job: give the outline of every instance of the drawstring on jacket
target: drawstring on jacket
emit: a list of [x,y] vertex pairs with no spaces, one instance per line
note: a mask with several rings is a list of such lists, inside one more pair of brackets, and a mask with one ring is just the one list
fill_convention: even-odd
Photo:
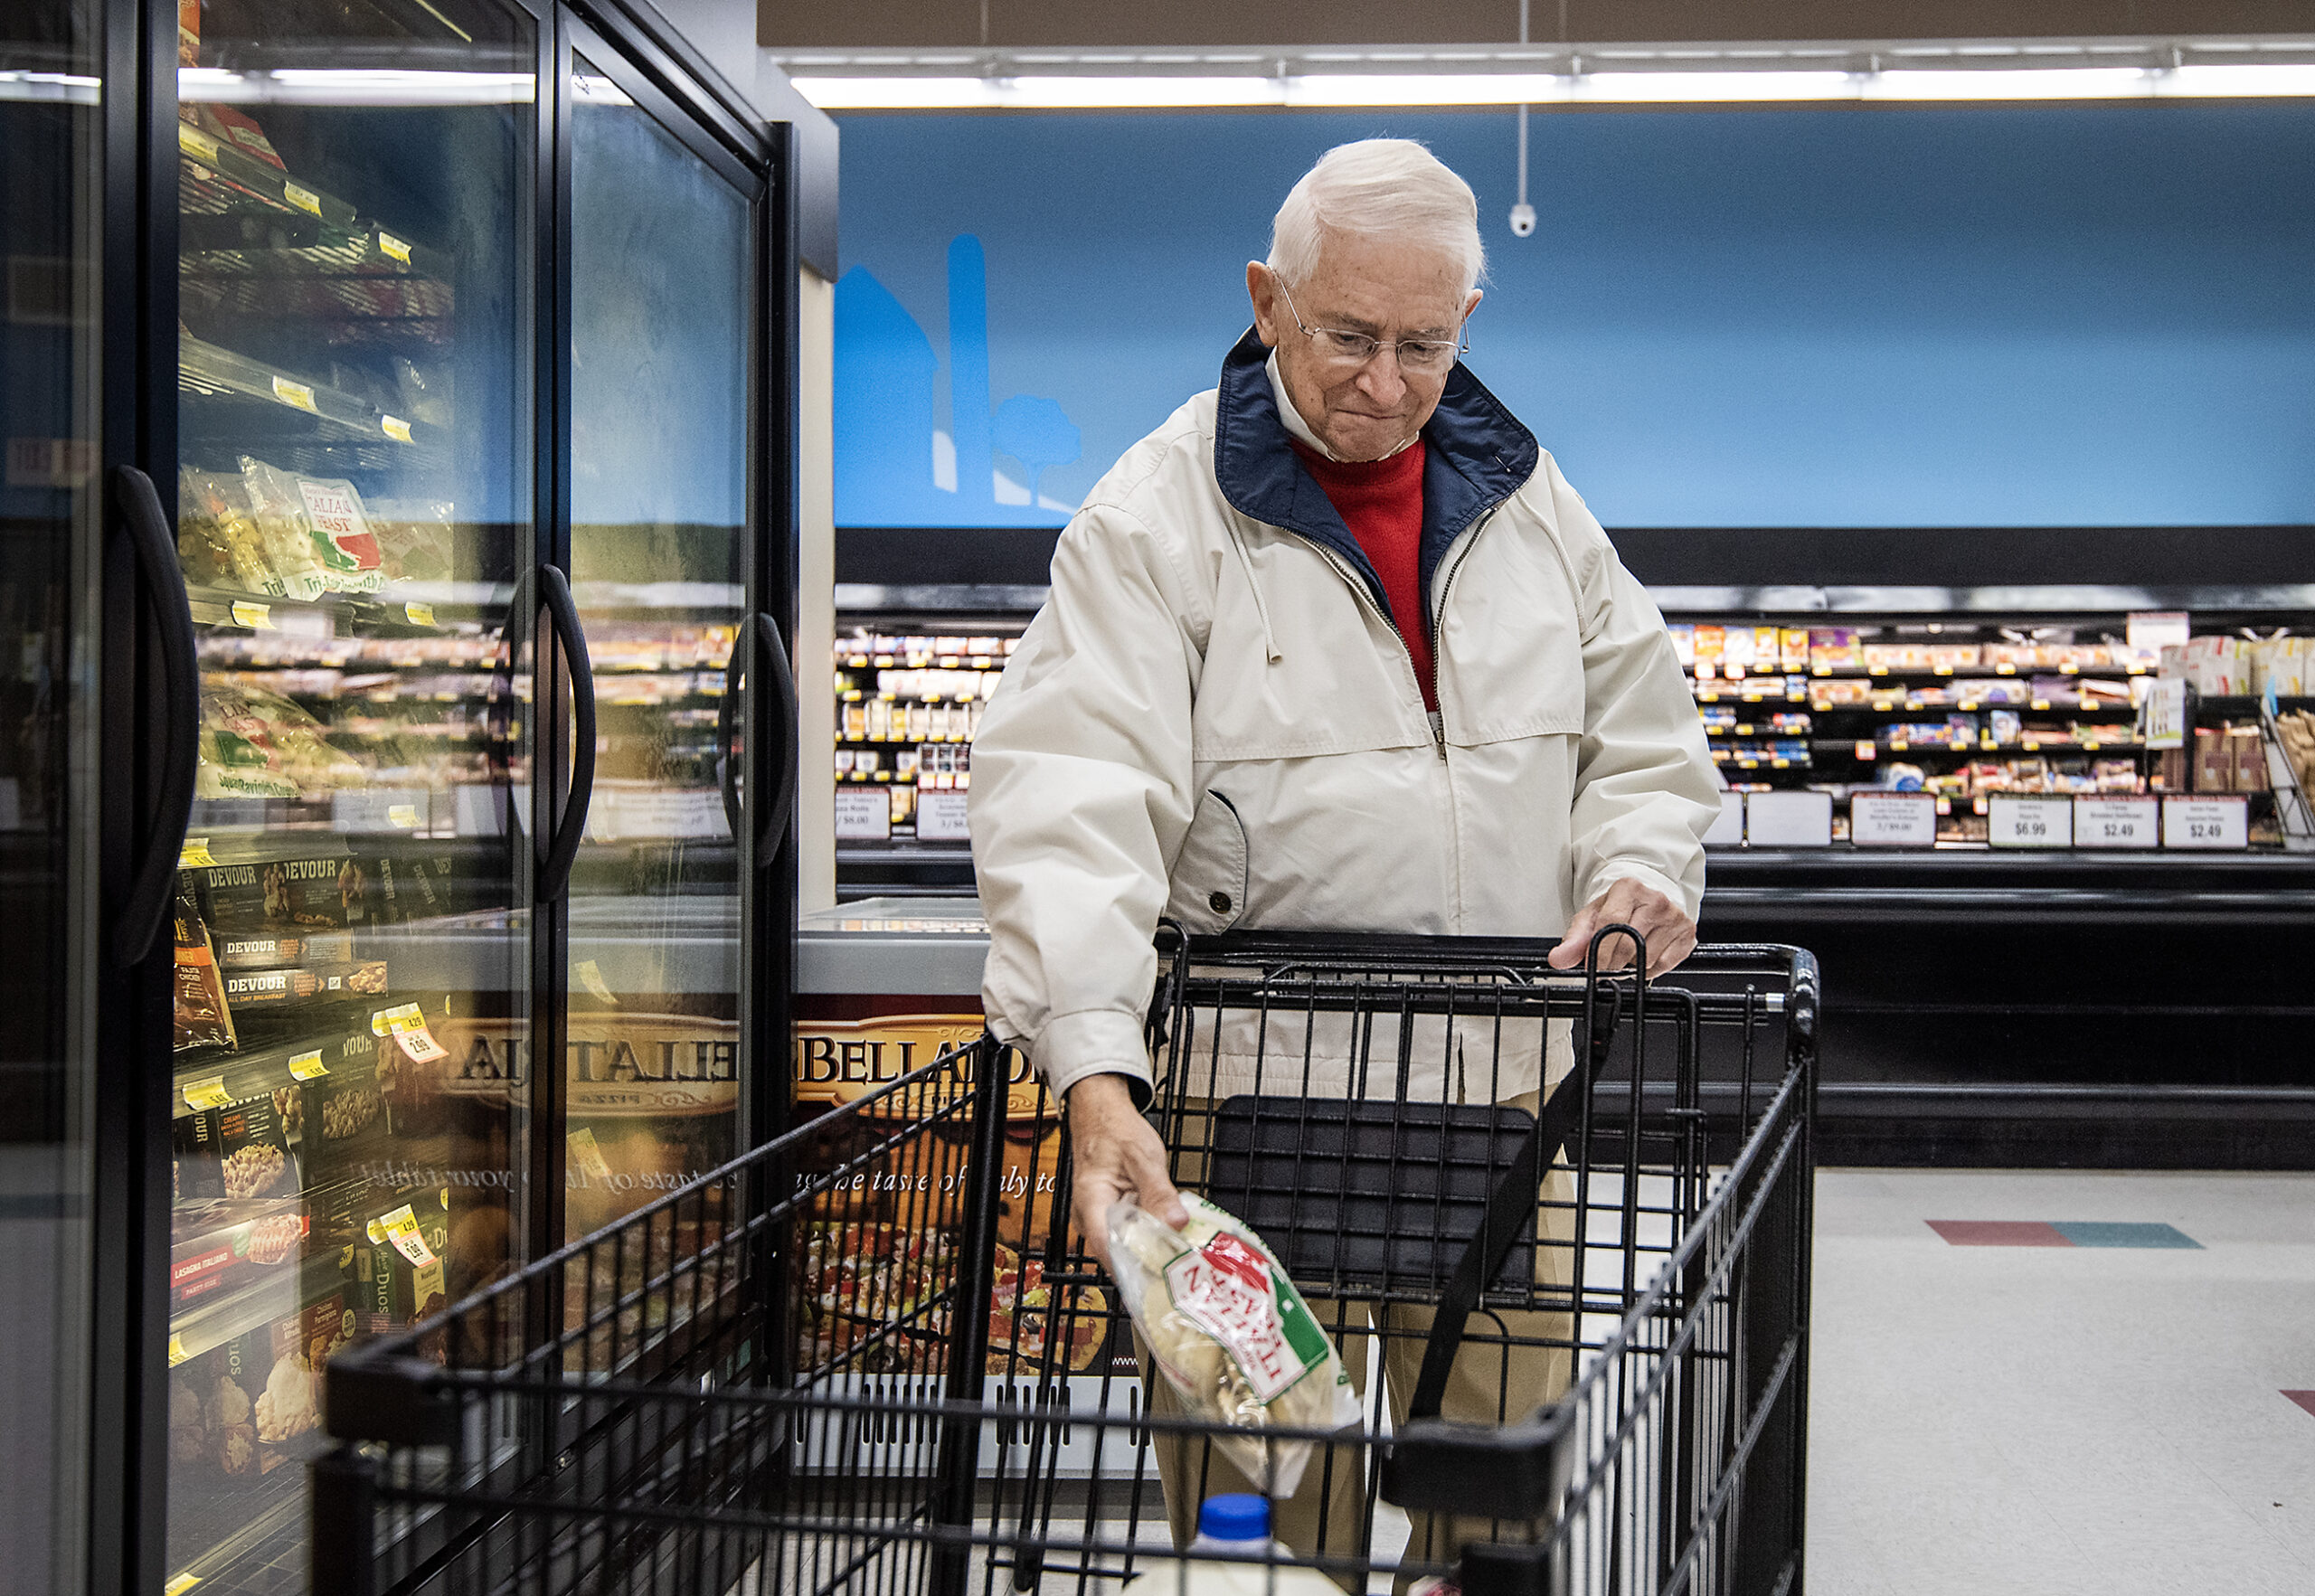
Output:
[[1251,553],[1234,518],[1227,520],[1228,533],[1248,581],[1264,637],[1268,663],[1277,663],[1284,657],[1273,630],[1261,588],[1256,575]]

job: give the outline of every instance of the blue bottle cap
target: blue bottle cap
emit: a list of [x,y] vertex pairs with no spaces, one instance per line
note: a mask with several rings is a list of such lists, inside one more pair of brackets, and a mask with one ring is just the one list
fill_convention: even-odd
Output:
[[1270,1511],[1266,1498],[1252,1494],[1222,1494],[1207,1498],[1201,1506],[1198,1527],[1201,1535],[1220,1541],[1243,1541],[1267,1539],[1270,1532]]

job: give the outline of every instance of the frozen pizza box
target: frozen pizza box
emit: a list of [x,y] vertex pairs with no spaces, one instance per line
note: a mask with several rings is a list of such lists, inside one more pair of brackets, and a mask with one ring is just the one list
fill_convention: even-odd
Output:
[[402,1329],[447,1306],[447,1256],[449,1246],[447,1188],[428,1191],[372,1216],[354,1247],[355,1276],[348,1289],[360,1334],[386,1335]]

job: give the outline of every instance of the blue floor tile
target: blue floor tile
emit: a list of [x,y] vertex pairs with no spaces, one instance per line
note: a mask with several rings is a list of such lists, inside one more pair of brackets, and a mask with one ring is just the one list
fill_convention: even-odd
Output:
[[2200,1250],[2200,1244],[2171,1225],[2160,1223],[2053,1222],[2053,1228],[2080,1248],[2175,1249]]

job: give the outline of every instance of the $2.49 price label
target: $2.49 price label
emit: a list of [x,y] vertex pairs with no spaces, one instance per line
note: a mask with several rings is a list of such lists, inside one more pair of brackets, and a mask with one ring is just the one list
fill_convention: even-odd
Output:
[[2247,802],[2243,798],[2169,797],[2162,801],[2162,841],[2164,847],[2206,850],[2242,849],[2247,847]]

